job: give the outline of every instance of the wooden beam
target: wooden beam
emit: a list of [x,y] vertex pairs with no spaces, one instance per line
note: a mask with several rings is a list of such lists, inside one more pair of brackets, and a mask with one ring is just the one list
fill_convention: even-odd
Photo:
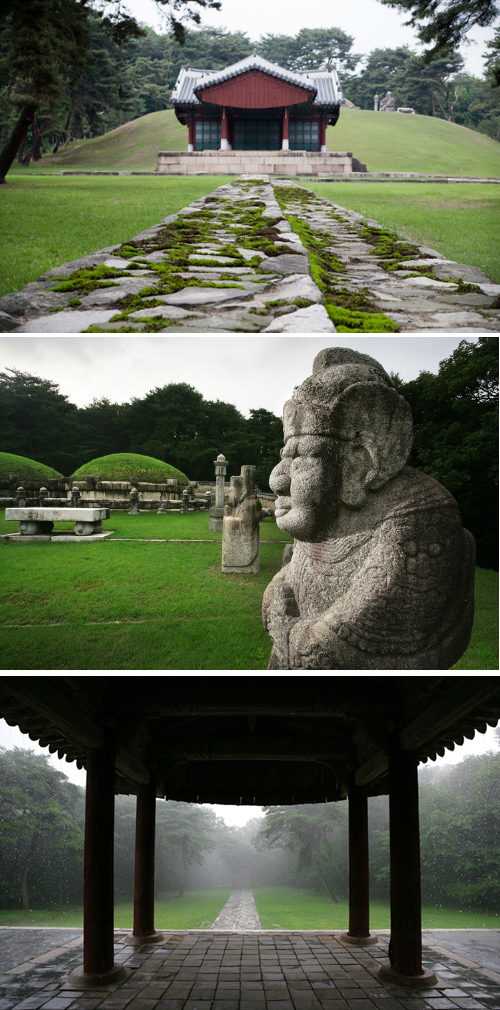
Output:
[[[441,736],[457,724],[457,734],[461,731],[460,722],[475,709],[479,707],[495,694],[500,698],[500,691],[498,677],[473,678],[476,684],[471,684],[472,678],[464,678],[442,697],[431,705],[414,720],[400,731],[400,747],[406,751],[417,751],[434,741],[439,745]],[[484,721],[478,715],[478,723]]]
[[356,786],[363,786],[387,773],[389,765],[388,754],[379,749],[375,754],[361,765],[355,772],[355,782]]
[[148,784],[150,780],[150,773],[148,768],[139,760],[132,755],[125,749],[121,749],[116,755],[115,760],[115,766],[117,771],[125,776],[140,784]]
[[[91,719],[49,683],[47,678],[14,678],[4,677],[2,681],[2,687],[14,698],[43,717],[69,737],[69,741],[76,741],[89,749],[100,748],[103,744],[103,734],[101,728]],[[46,738],[48,733],[41,734]]]

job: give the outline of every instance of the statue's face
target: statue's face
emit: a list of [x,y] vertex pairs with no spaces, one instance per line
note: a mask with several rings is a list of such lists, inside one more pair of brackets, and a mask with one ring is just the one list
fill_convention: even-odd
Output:
[[279,496],[276,502],[276,517],[279,528],[300,540],[309,541],[321,541],[330,537],[338,514],[341,477],[342,443],[333,437],[309,435],[294,435],[289,437],[281,453],[282,459],[272,472],[270,478],[270,487]]

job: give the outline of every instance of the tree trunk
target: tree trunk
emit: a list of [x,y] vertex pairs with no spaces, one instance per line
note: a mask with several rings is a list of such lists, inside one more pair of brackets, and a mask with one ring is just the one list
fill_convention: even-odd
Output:
[[325,889],[333,903],[338,903],[338,900],[334,893],[331,890],[322,872],[317,855],[313,852],[313,858],[316,868],[316,869]]
[[177,896],[181,898],[186,888],[188,876],[188,863],[185,851],[183,845],[181,848],[182,858],[184,870],[184,878]]
[[22,110],[11,134],[3,150],[0,154],[0,184],[5,184],[5,177],[11,166],[21,145],[24,141],[36,111],[37,106],[34,104],[27,104]]
[[23,910],[29,911],[29,903],[27,885],[27,880],[30,867],[36,848],[38,837],[38,833],[36,830],[33,835],[29,849],[26,857],[21,880],[21,888],[22,906]]

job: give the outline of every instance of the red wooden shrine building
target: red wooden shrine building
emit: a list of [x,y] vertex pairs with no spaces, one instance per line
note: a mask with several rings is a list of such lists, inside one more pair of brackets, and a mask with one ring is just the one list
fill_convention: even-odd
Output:
[[254,54],[217,72],[182,66],[170,99],[179,122],[188,127],[188,151],[219,150],[284,150],[326,152],[326,125],[336,125],[344,99],[337,72],[333,68],[294,73]]
[[155,819],[157,798],[211,803],[257,805],[316,803],[349,800],[349,929],[341,941],[363,946],[378,941],[369,930],[368,797],[388,793],[390,818],[391,941],[389,966],[380,968],[380,979],[416,987],[433,985],[437,978],[422,966],[418,794],[417,766],[497,723],[500,716],[500,678],[484,676],[263,676],[166,676],[37,676],[0,678],[0,717],[87,771],[84,873],[84,964],[69,976],[77,988],[94,988],[127,978],[127,969],[113,962],[113,858],[115,793],[137,793],[134,908],[134,932],[127,942],[137,944],[163,942],[164,936],[154,928]]

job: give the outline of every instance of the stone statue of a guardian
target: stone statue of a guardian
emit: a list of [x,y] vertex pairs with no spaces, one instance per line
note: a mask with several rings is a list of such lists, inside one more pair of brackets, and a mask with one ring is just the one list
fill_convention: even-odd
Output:
[[260,545],[258,508],[255,481],[255,465],[246,465],[241,467],[240,476],[231,476],[229,492],[229,504],[225,506],[222,533],[222,572],[244,574],[248,573],[257,574],[260,569]]
[[425,670],[450,668],[464,652],[469,640],[473,616],[474,538],[461,524],[456,501],[435,479],[405,465],[412,445],[412,419],[409,404],[398,394],[381,365],[370,356],[340,347],[322,350],[313,363],[313,374],[298,387],[283,409],[284,444],[282,459],[271,474],[270,485],[275,493],[277,526],[294,537],[294,546],[285,548],[284,566],[267,587],[263,603],[263,623],[274,642],[269,669]]

